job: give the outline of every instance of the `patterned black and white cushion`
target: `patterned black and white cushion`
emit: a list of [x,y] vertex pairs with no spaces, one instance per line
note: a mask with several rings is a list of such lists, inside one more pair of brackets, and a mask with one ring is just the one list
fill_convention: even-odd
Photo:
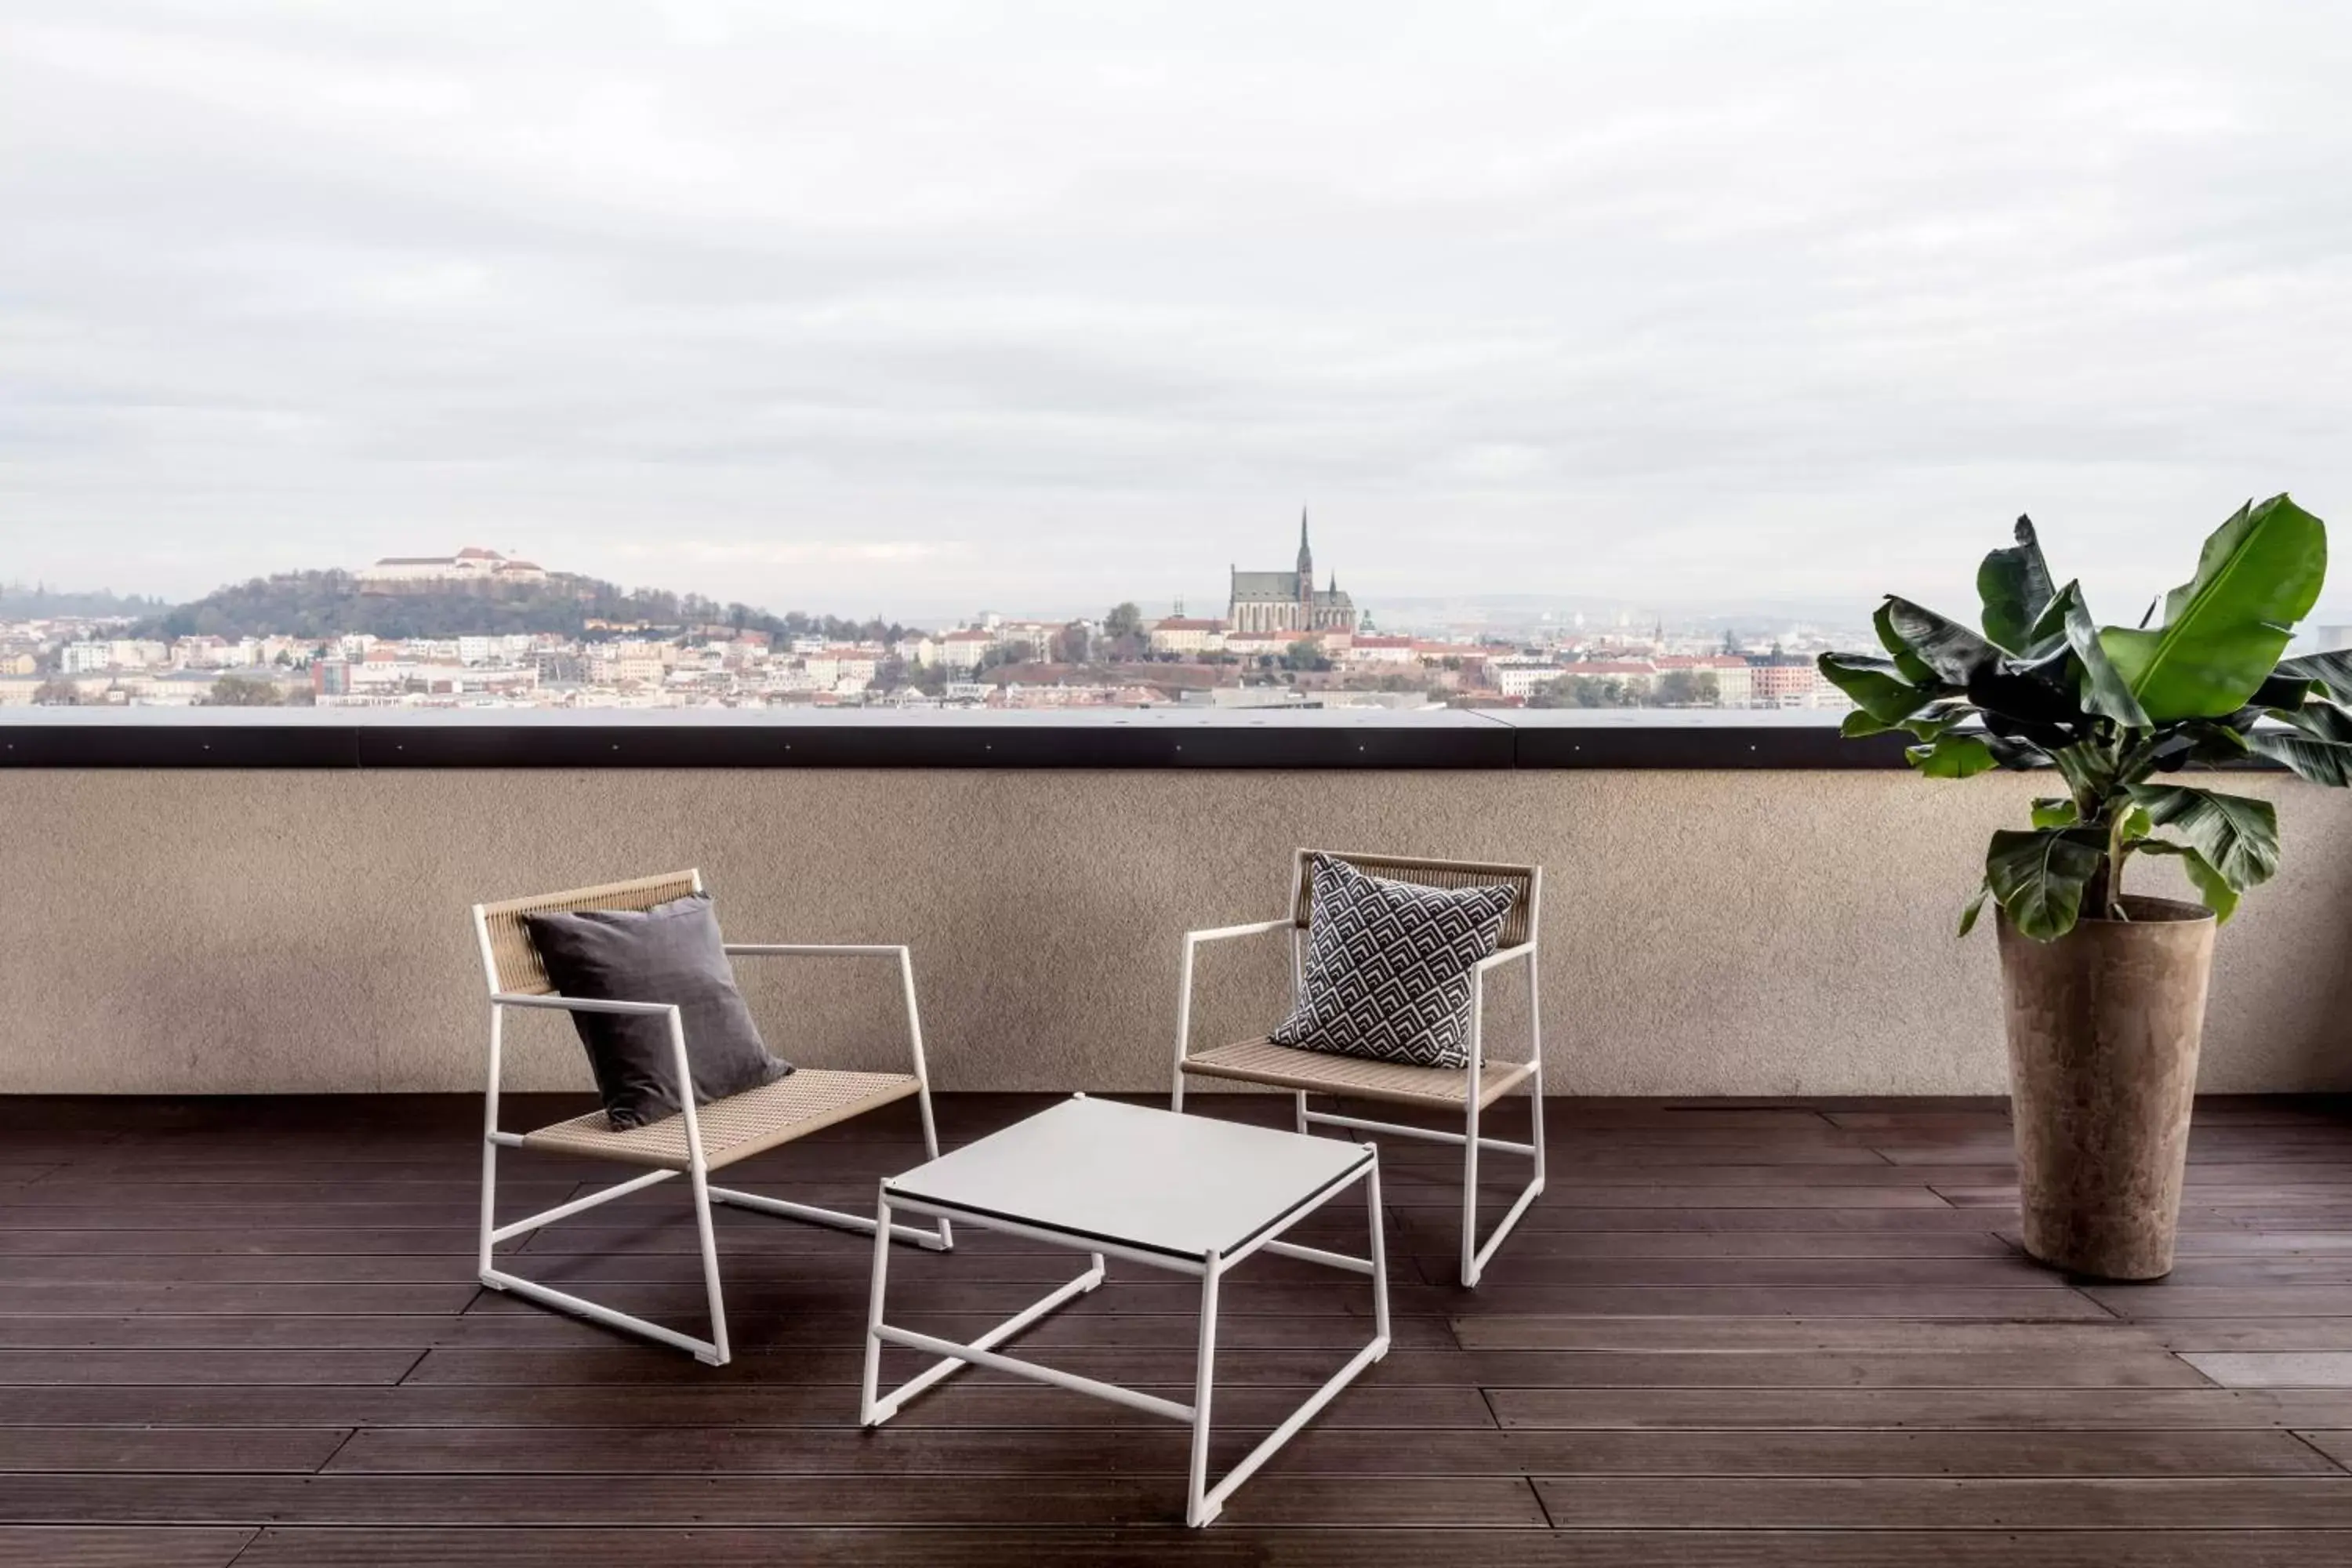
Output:
[[1369,876],[1336,856],[1310,856],[1311,894],[1303,998],[1297,1010],[1270,1037],[1276,1044],[1432,1068],[1466,1066],[1473,966],[1496,951],[1502,923],[1517,895],[1514,889],[1496,885],[1446,889]]

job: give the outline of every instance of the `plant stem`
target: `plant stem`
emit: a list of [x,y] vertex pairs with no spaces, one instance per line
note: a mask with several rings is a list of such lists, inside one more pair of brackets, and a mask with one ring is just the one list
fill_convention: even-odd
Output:
[[2122,910],[2122,879],[2125,862],[2130,851],[2123,840],[2130,814],[2127,808],[2112,809],[2108,833],[2106,891],[2106,918],[2113,920],[2126,919]]

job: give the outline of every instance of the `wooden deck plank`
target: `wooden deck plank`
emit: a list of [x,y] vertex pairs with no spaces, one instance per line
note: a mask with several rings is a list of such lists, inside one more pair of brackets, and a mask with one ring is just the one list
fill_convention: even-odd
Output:
[[[751,1481],[719,1486],[705,1476],[645,1475],[618,1487],[607,1477],[541,1473],[522,1486],[503,1476],[331,1473],[314,1476],[185,1474],[147,1477],[135,1488],[110,1475],[0,1476],[0,1521],[23,1523],[561,1525],[592,1519],[604,1530],[625,1525],[1014,1525],[1045,1521],[1140,1522],[1182,1515],[1184,1482],[1181,1470],[1150,1475],[1028,1475],[1018,1487],[993,1479],[930,1474],[918,1486],[891,1475],[829,1476],[821,1487]],[[1517,1476],[1383,1477],[1376,1487],[1354,1478],[1307,1475],[1236,1493],[1226,1507],[1235,1524],[1370,1527],[1414,1525],[1471,1530],[1541,1528],[1549,1523],[1528,1480]]]
[[[126,1317],[0,1317],[0,1347],[48,1350],[310,1350],[477,1348],[619,1348],[635,1343],[614,1331],[555,1313],[501,1312],[434,1315],[261,1316],[157,1313]],[[1192,1320],[1182,1316],[1106,1312],[1081,1301],[1024,1333],[1021,1343],[1041,1351],[1065,1346],[1161,1349],[1192,1342]],[[1355,1350],[1366,1337],[1363,1316],[1298,1314],[1282,1316],[1239,1314],[1221,1321],[1220,1345],[1230,1350]],[[839,1316],[815,1318],[740,1318],[730,1325],[734,1345],[742,1352],[781,1349],[836,1351],[844,1342]],[[1392,1342],[1399,1351],[1460,1348],[1449,1324],[1433,1316],[1391,1319]],[[976,1336],[1002,1321],[1002,1313],[937,1313],[923,1320],[929,1331]]]
[[[1938,1568],[2340,1568],[2352,1534],[2299,1531],[1444,1531],[1252,1529],[1230,1521],[1196,1533],[1164,1525],[1116,1530],[800,1530],[789,1534],[792,1568],[992,1568],[1010,1563],[1052,1568],[1097,1568],[1107,1563],[1197,1568],[1887,1568],[1888,1564],[1927,1563]],[[262,1531],[237,1568],[449,1568],[453,1564],[499,1564],[502,1568],[578,1568],[583,1545],[582,1530],[335,1530],[272,1528]],[[782,1543],[773,1531],[645,1529],[597,1537],[633,1561],[696,1564],[696,1568],[776,1568]]]
[[2035,1353],[2130,1348],[2169,1350],[2176,1348],[2158,1328],[2116,1321],[2024,1321],[1852,1318],[1587,1317],[1564,1315],[1464,1317],[1451,1326],[1463,1348],[1473,1350],[1668,1352],[2017,1352]]
[[305,1474],[317,1471],[354,1435],[351,1428],[206,1426],[195,1427],[97,1426],[0,1427],[0,1473],[76,1472],[278,1472]]
[[[1035,1429],[1013,1438],[1002,1431],[910,1428],[893,1432],[887,1443],[853,1427],[642,1427],[609,1425],[591,1428],[369,1428],[356,1434],[326,1468],[334,1473],[594,1474],[859,1475],[904,1477],[1131,1474],[1161,1479],[1182,1473],[1190,1434],[1172,1424],[1130,1429]],[[1528,1468],[1503,1433],[1488,1428],[1402,1432],[1310,1426],[1276,1455],[1264,1473],[1381,1476],[1405,1469],[1415,1475],[1520,1476]],[[1217,1433],[1212,1450],[1213,1468],[1230,1466],[1262,1435],[1254,1430]],[[2314,1468],[2334,1474],[2331,1463],[2292,1437],[2275,1436]],[[2302,1473],[2253,1468],[2218,1470],[2206,1473]],[[2220,1436],[2244,1443],[2270,1435],[2231,1434]]]
[[1503,1434],[1506,1454],[1528,1474],[1553,1476],[2068,1477],[2191,1478],[2332,1476],[2338,1468],[2310,1444],[2285,1431],[1948,1431],[1824,1430],[1772,1432],[1761,1441],[1753,1431],[1510,1431]]
[[0,1568],[227,1568],[255,1538],[255,1530],[229,1528],[15,1527],[0,1525]]
[[[2119,1347],[1972,1352],[1646,1353],[1574,1351],[1392,1351],[1362,1386],[1626,1388],[1631,1387],[1950,1388],[2210,1387],[2194,1369],[2160,1349]],[[851,1386],[859,1378],[863,1352],[848,1349],[751,1352],[714,1372],[650,1348],[557,1350],[433,1350],[405,1380],[410,1387],[448,1384],[522,1386],[747,1384]],[[1096,1377],[1128,1383],[1182,1384],[1191,1374],[1193,1353],[1182,1349],[1068,1349],[1051,1355],[1055,1364]],[[1345,1358],[1345,1351],[1223,1351],[1220,1373],[1251,1386],[1319,1385]]]
[[2004,1479],[1746,1477],[1714,1478],[1703,1488],[1668,1478],[1537,1478],[1536,1487],[1553,1520],[1574,1520],[1586,1527],[1623,1529],[1761,1528],[1874,1530],[2085,1528],[2308,1529],[2352,1531],[2352,1474],[2329,1478]]
[[2314,1428],[2352,1425],[2352,1390],[2102,1389],[1601,1389],[1488,1388],[1486,1397],[1505,1428],[1745,1428],[1770,1431],[1821,1427],[2002,1430]]
[[[129,1386],[44,1386],[12,1389],[0,1404],[0,1426],[331,1426],[362,1427],[583,1426],[609,1422],[625,1399],[629,1420],[641,1426],[844,1426],[856,1417],[855,1387],[706,1384],[686,1386],[516,1388],[499,1385]],[[1037,1384],[974,1373],[908,1405],[892,1424],[903,1427],[1156,1427],[1161,1418]],[[1467,1388],[1357,1386],[1317,1417],[1324,1426],[1362,1428],[1485,1428],[1496,1424],[1482,1391]],[[1297,1406],[1298,1389],[1219,1389],[1215,1402],[1221,1421],[1270,1427]],[[2352,1426],[2342,1405],[2298,1407],[2293,1426]],[[1189,1398],[1192,1384],[1145,1385],[1169,1398]]]
[[326,1384],[392,1385],[399,1383],[418,1364],[422,1353],[404,1350],[170,1350],[80,1351],[67,1355],[47,1351],[0,1351],[0,1387],[127,1384],[194,1384],[232,1386]]

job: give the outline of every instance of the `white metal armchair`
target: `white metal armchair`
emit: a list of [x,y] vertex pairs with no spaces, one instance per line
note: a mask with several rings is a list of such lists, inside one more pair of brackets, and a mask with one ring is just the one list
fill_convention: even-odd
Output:
[[[918,1100],[926,1148],[933,1159],[939,1153],[908,949],[892,945],[726,944],[729,957],[782,956],[895,960],[907,1014],[911,1074],[857,1072],[803,1067],[772,1084],[698,1106],[694,1101],[680,1010],[664,1002],[586,999],[556,994],[523,921],[528,914],[593,909],[644,910],[702,890],[698,869],[475,906],[472,916],[489,988],[490,1018],[478,1265],[481,1284],[691,1352],[709,1364],[723,1365],[730,1357],[710,1210],[712,1202],[872,1235],[876,1219],[710,1185],[711,1172],[911,1095]],[[688,1176],[698,1228],[711,1336],[701,1340],[498,1268],[493,1249],[504,1242],[682,1173]],[[682,1109],[677,1115],[625,1131],[614,1131],[602,1110],[521,1134],[499,1129],[503,1023],[508,1007],[667,1016]],[[645,1173],[502,1226],[495,1220],[498,1158],[501,1149],[562,1152],[648,1168]],[[892,1237],[942,1251],[953,1245],[949,1223],[942,1218],[934,1230],[893,1225]]]
[[[1475,1287],[1496,1250],[1544,1187],[1543,1080],[1538,961],[1541,868],[1327,851],[1369,875],[1443,888],[1500,884],[1513,886],[1519,895],[1505,918],[1496,952],[1475,966],[1466,1068],[1425,1068],[1285,1047],[1263,1037],[1195,1053],[1190,1050],[1194,960],[1201,944],[1288,931],[1294,998],[1303,990],[1303,947],[1311,911],[1312,850],[1297,851],[1291,914],[1268,921],[1189,932],[1184,939],[1172,1091],[1172,1109],[1181,1112],[1188,1074],[1291,1089],[1296,1093],[1297,1131],[1324,1124],[1460,1145],[1465,1152],[1459,1275],[1465,1287]],[[1489,1060],[1484,1040],[1485,984],[1489,971],[1521,963],[1527,975],[1530,1040],[1528,1059],[1513,1062]],[[1532,1177],[1482,1247],[1476,1241],[1479,1158],[1483,1151],[1530,1158]],[[1310,1092],[1414,1106],[1464,1116],[1463,1132],[1368,1120],[1309,1109]],[[1481,1134],[1482,1111],[1523,1085],[1530,1098],[1532,1141],[1525,1144]]]

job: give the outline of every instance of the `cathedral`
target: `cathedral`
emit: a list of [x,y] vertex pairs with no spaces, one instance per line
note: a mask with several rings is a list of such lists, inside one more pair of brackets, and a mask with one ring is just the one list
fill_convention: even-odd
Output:
[[1301,634],[1328,631],[1351,633],[1357,628],[1357,615],[1349,595],[1338,589],[1335,574],[1328,588],[1318,590],[1315,584],[1307,517],[1303,509],[1297,560],[1295,571],[1262,572],[1232,571],[1227,627],[1233,633],[1295,632]]

